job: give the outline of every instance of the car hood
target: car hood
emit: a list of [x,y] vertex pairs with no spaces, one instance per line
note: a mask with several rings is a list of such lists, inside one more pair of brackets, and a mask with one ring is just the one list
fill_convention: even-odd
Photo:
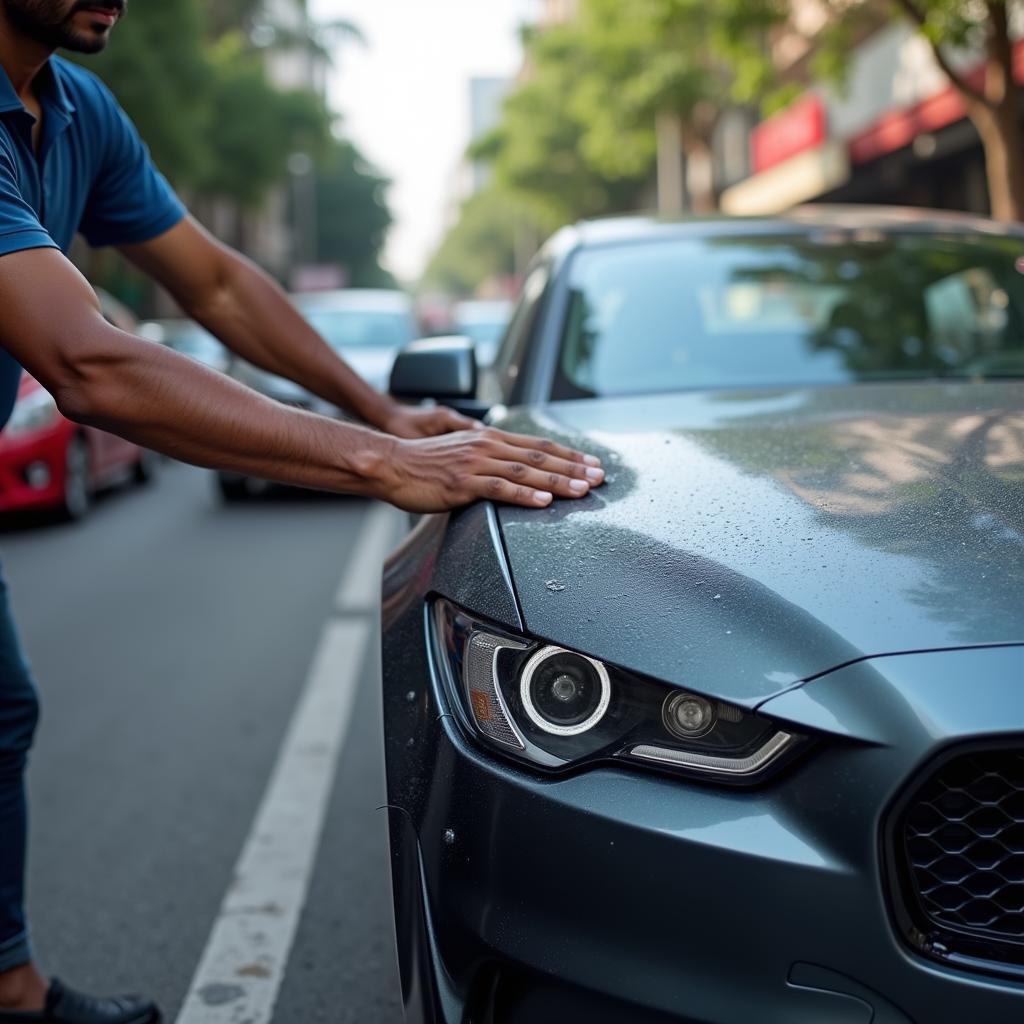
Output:
[[606,484],[581,502],[560,501],[543,512],[501,507],[499,519],[525,623],[531,633],[655,677],[750,705],[841,664],[878,654],[1024,641],[1024,384],[1019,382],[883,385],[750,393],[696,393],[559,403],[512,412],[499,424],[509,430],[553,434],[602,456],[609,475]]

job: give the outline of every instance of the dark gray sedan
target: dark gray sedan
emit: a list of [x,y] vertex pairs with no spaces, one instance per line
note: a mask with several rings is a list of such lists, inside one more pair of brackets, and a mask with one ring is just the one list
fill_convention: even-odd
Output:
[[708,1024],[950,1024],[1024,1021],[1024,231],[973,218],[860,208],[801,211],[775,219],[663,223],[635,220],[589,224],[558,234],[536,261],[492,372],[473,389],[468,353],[457,340],[410,348],[397,362],[392,383],[407,397],[426,390],[515,431],[549,434],[602,456],[609,480],[587,498],[537,511],[480,504],[456,515],[426,517],[387,566],[384,594],[384,716],[397,935],[408,1020],[505,1024],[704,1022]]

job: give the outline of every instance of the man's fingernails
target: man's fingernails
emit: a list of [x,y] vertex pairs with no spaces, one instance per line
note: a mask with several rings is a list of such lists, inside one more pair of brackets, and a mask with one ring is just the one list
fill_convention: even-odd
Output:
[[585,455],[583,460],[586,465],[591,466],[600,466],[600,460],[596,457],[592,455]]
[[552,501],[553,497],[552,493],[543,491],[534,491],[534,498],[537,503],[541,505],[547,505]]
[[586,478],[593,483],[599,483],[604,480],[605,475],[604,470],[600,468],[588,467],[585,472]]
[[589,484],[584,480],[573,479],[569,483],[569,488],[574,492],[582,494],[589,490]]

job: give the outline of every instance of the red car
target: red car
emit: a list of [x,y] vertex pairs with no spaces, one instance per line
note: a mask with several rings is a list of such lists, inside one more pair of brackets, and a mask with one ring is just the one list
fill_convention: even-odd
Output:
[[0,512],[31,509],[53,509],[69,520],[80,519],[89,509],[95,492],[105,486],[128,479],[144,483],[152,477],[157,457],[152,453],[107,432],[73,423],[60,413],[53,398],[36,380],[26,373],[22,378],[16,403],[11,419],[0,434]]

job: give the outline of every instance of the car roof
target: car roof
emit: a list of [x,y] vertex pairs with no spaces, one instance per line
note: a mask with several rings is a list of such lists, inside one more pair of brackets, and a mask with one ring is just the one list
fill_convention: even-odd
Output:
[[780,214],[756,216],[711,215],[668,219],[650,215],[619,216],[579,222],[556,233],[547,245],[554,255],[564,255],[575,249],[659,239],[811,233],[829,229],[852,231],[898,231],[902,233],[933,233],[1024,237],[1024,225],[1001,222],[973,214],[917,208],[863,205],[814,204],[797,207]]
[[412,312],[412,299],[402,291],[391,289],[344,289],[330,291],[299,293],[290,296],[293,303],[299,308],[306,311],[335,309],[340,310],[356,309],[361,311],[407,313]]

